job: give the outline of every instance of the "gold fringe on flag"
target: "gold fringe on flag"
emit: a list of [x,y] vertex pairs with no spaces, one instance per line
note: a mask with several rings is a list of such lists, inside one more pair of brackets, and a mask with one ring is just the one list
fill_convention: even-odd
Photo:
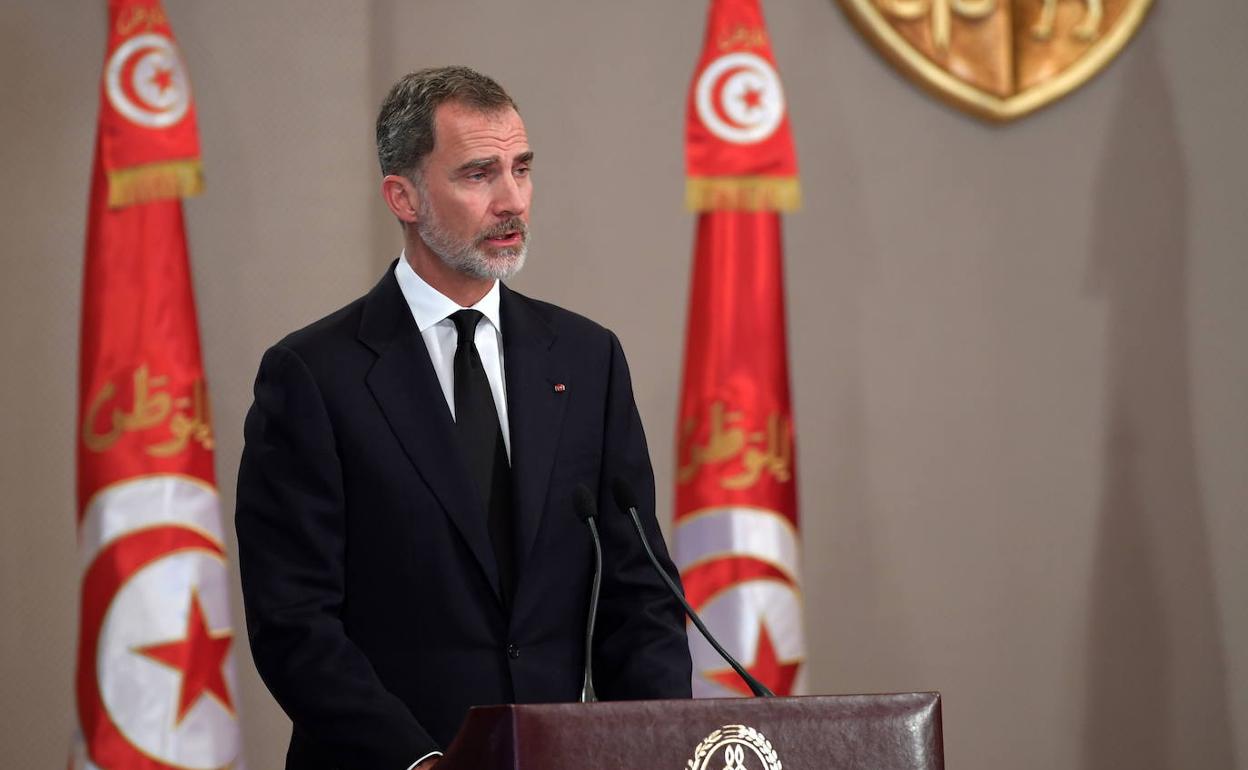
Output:
[[152,201],[196,196],[202,191],[204,186],[201,161],[196,159],[161,162],[108,171],[108,204],[110,208],[119,208]]
[[686,181],[685,203],[688,210],[697,212],[719,210],[764,211],[795,211],[801,208],[801,195],[799,179],[791,177],[741,176],[737,177],[689,177]]

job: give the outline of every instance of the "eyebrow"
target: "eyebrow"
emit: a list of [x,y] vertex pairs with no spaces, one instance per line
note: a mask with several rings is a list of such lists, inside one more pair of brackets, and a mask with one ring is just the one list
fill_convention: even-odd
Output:
[[[492,156],[488,157],[471,160],[463,164],[456,169],[456,173],[460,173],[471,170],[487,168],[500,162],[499,156]],[[529,150],[516,157],[515,163],[528,163],[532,162],[534,155],[533,151]]]

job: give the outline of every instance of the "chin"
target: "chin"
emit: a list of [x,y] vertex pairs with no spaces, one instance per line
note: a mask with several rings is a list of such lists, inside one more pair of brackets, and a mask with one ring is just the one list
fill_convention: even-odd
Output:
[[506,280],[511,278],[523,268],[527,255],[527,243],[501,250],[492,255],[487,256],[483,254],[484,260],[481,266],[489,276],[498,280]]
[[492,277],[498,280],[508,280],[518,274],[522,268],[524,263],[524,255],[520,255],[518,259],[513,259],[502,262],[496,262],[491,267]]
[[469,260],[457,268],[462,272],[475,278],[495,280],[508,280],[520,271],[524,264],[526,256],[526,250],[522,247],[510,249],[491,255],[479,252],[474,259]]

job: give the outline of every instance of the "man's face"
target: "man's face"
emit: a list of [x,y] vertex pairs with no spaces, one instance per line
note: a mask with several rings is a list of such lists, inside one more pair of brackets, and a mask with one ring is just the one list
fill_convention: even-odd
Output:
[[532,158],[522,120],[511,107],[487,114],[454,102],[440,105],[435,112],[435,146],[425,160],[418,182],[419,202],[418,234],[431,251],[451,268],[479,279],[508,279],[522,268],[527,253],[529,208],[531,197],[530,167]]

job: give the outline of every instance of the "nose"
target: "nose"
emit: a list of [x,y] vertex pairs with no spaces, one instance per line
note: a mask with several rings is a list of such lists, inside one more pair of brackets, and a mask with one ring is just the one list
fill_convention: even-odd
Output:
[[518,178],[511,174],[501,174],[499,178],[494,199],[494,214],[499,217],[521,216],[527,211],[530,193],[527,178]]

